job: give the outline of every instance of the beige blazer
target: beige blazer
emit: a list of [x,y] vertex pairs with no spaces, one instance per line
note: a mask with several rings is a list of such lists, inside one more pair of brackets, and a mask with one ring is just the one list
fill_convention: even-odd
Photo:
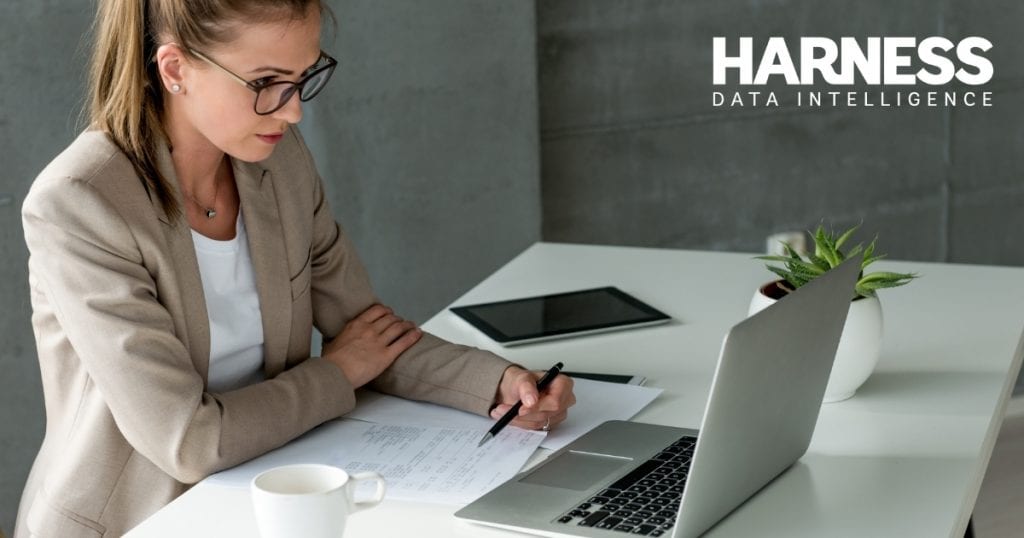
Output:
[[[227,393],[205,392],[209,355],[208,318],[192,238],[183,218],[173,222],[149,195],[125,156],[102,132],[86,131],[39,175],[23,204],[23,224],[28,247],[33,322],[44,391],[47,421],[45,437],[24,491],[14,537],[118,537],[207,475],[262,454],[354,408],[353,388],[335,365],[309,354],[312,327],[330,337],[338,334],[346,322],[378,300],[350,240],[333,219],[311,156],[296,130],[291,129],[268,160],[255,164],[235,161],[233,165],[256,276],[264,336],[264,368],[268,381]],[[372,384],[378,390],[485,414],[507,362],[492,354],[425,335]],[[173,186],[177,184],[166,146],[160,153],[159,166]]]

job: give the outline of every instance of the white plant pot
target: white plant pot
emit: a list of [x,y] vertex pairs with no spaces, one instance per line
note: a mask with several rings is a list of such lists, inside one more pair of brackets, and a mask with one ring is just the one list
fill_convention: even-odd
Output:
[[[883,318],[881,304],[876,296],[852,301],[848,315],[839,344],[832,370],[823,401],[827,403],[842,401],[850,398],[872,373],[879,359],[883,330]],[[763,293],[764,285],[756,291],[749,306],[748,315],[751,315],[777,302]]]

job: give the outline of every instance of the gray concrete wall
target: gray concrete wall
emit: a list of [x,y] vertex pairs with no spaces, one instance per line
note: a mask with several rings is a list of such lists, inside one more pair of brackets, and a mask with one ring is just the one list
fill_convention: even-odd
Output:
[[[1017,0],[863,0],[701,0],[546,0],[537,3],[542,155],[543,238],[552,241],[758,252],[765,248],[766,234],[813,229],[822,220],[838,229],[861,223],[860,240],[879,235],[879,250],[897,259],[1024,266],[1024,245],[1017,230],[1024,229],[1024,43],[1019,37],[1024,5]],[[983,88],[995,94],[992,108],[801,108],[783,100],[778,108],[752,107],[713,107],[712,90],[776,90],[782,96],[793,94],[777,81],[760,88],[732,87],[712,87],[712,37],[729,36],[734,49],[739,36],[755,37],[755,59],[769,36],[780,36],[795,44],[800,37],[937,36],[955,41],[974,34],[991,40],[995,78]],[[960,91],[975,89],[953,84],[933,89]],[[1015,393],[1024,394],[1024,375],[1020,376]],[[878,90],[858,85],[853,90]]]
[[341,64],[328,99],[311,101],[304,124],[322,174],[330,179],[331,200],[337,217],[354,236],[383,300],[421,322],[540,238],[539,140],[533,3],[474,0],[391,1],[347,0],[330,2],[339,18],[339,33],[333,47]]
[[[334,213],[353,235],[383,299],[410,318],[421,322],[540,237],[539,174],[533,3],[525,2],[494,3],[478,0],[399,1],[341,0],[329,2],[339,19],[339,36],[323,45],[341,61],[332,83],[317,100],[307,105],[303,129],[326,181]],[[44,418],[27,293],[26,251],[22,237],[19,207],[33,177],[75,136],[87,43],[83,36],[92,20],[92,0],[13,0],[0,3],[0,247],[0,293],[5,307],[0,313],[4,349],[0,356],[0,530],[11,533],[20,492],[43,432]]]
[[[1024,265],[1024,246],[1015,232],[1024,225],[1024,152],[1024,47],[1019,38],[1024,4],[1010,0],[917,0],[815,1],[551,0],[538,2],[539,61],[541,98],[543,235],[546,240],[665,247],[760,251],[769,232],[812,229],[822,218],[840,228],[863,222],[861,238],[880,234],[879,247],[897,259]],[[795,44],[800,36],[934,36],[958,39],[977,34],[991,39],[995,78],[986,88],[996,93],[993,108],[798,108],[784,101],[779,108],[712,107],[712,66],[712,36],[751,37],[762,47],[769,36],[781,36]],[[785,89],[775,81],[762,90]],[[953,83],[948,90],[970,89]]]
[[22,235],[20,207],[32,179],[74,136],[82,95],[84,54],[77,52],[91,17],[91,1],[20,0],[0,3],[0,201],[0,295],[3,307],[0,311],[0,412],[0,528],[10,535],[24,481],[42,437],[44,425],[41,390],[30,318],[27,278],[27,253]]

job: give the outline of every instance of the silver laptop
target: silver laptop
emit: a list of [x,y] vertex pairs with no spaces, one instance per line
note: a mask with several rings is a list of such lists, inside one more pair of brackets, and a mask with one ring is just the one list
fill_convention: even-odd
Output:
[[858,255],[730,329],[723,343],[700,430],[622,421],[606,422],[550,456],[543,463],[519,475],[457,512],[455,516],[474,522],[541,535],[603,537],[634,535],[688,538],[702,534],[783,472],[805,453],[811,439],[862,261]]

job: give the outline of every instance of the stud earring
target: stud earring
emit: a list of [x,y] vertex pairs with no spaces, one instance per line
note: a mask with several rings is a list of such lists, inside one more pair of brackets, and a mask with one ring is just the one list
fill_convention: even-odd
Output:
[[179,93],[181,90],[181,86],[178,84],[173,84],[171,87],[171,91],[174,93]]

